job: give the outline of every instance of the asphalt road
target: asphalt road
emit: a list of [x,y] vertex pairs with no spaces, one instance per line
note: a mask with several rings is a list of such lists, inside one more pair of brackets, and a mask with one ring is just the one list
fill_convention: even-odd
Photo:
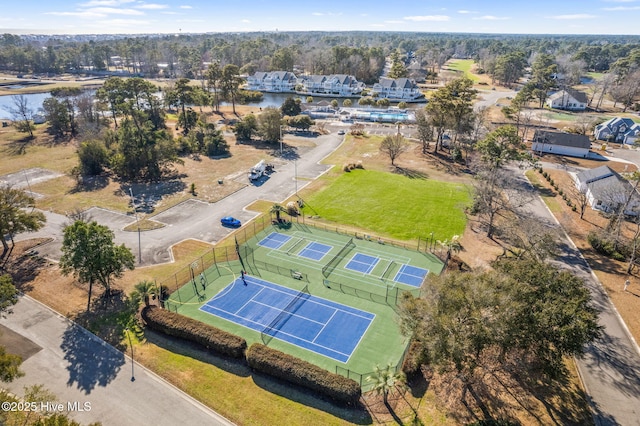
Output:
[[[172,425],[232,425],[232,423],[163,380],[84,329],[27,296],[22,296],[13,309],[13,313],[0,320],[0,324],[19,335],[32,349],[26,356],[20,368],[26,375],[2,386],[14,394],[23,395],[25,386],[42,384],[56,395],[56,400],[49,402],[62,405],[62,411],[80,423],[100,422],[105,426]],[[211,388],[211,392],[224,397],[224,389]]]
[[[263,178],[255,185],[247,183],[246,187],[215,203],[208,203],[195,200],[189,200],[155,216],[151,219],[167,224],[162,228],[139,233],[123,231],[124,227],[136,220],[133,216],[98,208],[92,208],[84,212],[89,218],[109,227],[115,234],[116,244],[124,243],[138,258],[140,253],[143,260],[137,264],[147,265],[171,262],[170,247],[186,239],[195,239],[211,243],[216,243],[232,231],[220,225],[220,218],[230,215],[241,220],[244,226],[258,214],[243,208],[260,198],[279,202],[286,199],[305,186],[313,179],[326,172],[330,167],[318,162],[335,150],[345,138],[335,132],[315,138],[316,146],[299,157],[293,153],[285,152],[276,171],[267,178]],[[46,226],[38,232],[20,234],[16,240],[38,237],[53,238],[53,241],[37,248],[38,254],[56,261],[61,257],[62,229],[70,221],[66,216],[44,211],[47,218]]]
[[[576,360],[579,372],[591,403],[595,421],[597,426],[620,425],[629,426],[640,425],[640,350],[620,317],[601,284],[580,252],[555,219],[542,200],[536,196],[523,208],[523,213],[538,218],[557,232],[561,246],[561,255],[554,261],[561,267],[567,269],[584,280],[591,293],[594,305],[600,310],[599,322],[604,328],[603,338],[588,346],[584,356]],[[514,176],[521,184],[524,190],[534,191],[519,169],[512,169]],[[630,293],[628,297],[639,297]]]

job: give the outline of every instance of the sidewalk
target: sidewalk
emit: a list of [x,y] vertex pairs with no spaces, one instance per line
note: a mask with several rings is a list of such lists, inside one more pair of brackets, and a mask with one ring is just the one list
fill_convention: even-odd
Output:
[[[1,324],[23,337],[30,350],[20,369],[26,374],[12,383],[2,385],[12,393],[22,395],[24,386],[42,384],[55,395],[71,418],[83,424],[100,421],[104,426],[147,425],[213,425],[228,426],[232,423],[163,380],[84,329],[27,296],[22,296],[10,315],[0,320]],[[220,392],[223,397],[223,391],[212,388],[211,393]]]

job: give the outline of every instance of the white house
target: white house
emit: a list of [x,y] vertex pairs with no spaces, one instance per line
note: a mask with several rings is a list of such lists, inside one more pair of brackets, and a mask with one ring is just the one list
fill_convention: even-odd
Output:
[[578,111],[583,111],[586,109],[588,101],[586,94],[572,89],[566,89],[558,92],[554,93],[547,98],[546,104],[551,108]]
[[640,136],[640,124],[634,122],[632,119],[623,117],[615,117],[607,121],[596,126],[594,130],[594,137],[599,140],[607,141],[611,140],[615,142],[627,144],[634,144]]
[[410,101],[420,99],[424,97],[423,93],[419,89],[415,82],[407,78],[389,79],[391,78],[381,77],[378,83],[373,84],[372,94],[380,98],[384,98],[392,100],[401,100]]
[[632,184],[607,166],[602,166],[597,168],[583,171],[575,175],[575,184],[579,191],[583,192],[587,197],[589,204],[593,209],[605,212],[612,212],[625,204],[629,200],[627,207],[624,212],[624,214],[635,216],[640,210],[640,196]]
[[548,153],[576,157],[580,157],[584,158],[588,157],[591,143],[589,137],[585,135],[572,134],[568,133],[536,130],[532,142],[532,151],[539,154]]
[[257,72],[253,75],[247,78],[247,89],[251,90],[269,92],[283,92],[288,93],[295,92],[295,87],[297,83],[297,78],[293,73],[286,71],[274,71],[272,72]]
[[354,76],[343,74],[337,74],[328,76],[322,75],[311,75],[301,76],[298,82],[302,84],[306,93],[311,94],[349,96],[356,96],[360,94],[365,87],[364,83],[358,81]]

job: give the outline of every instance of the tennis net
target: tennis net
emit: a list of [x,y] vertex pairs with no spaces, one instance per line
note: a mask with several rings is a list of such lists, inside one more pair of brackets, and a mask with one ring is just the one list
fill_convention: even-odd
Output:
[[339,252],[322,268],[322,275],[326,278],[330,275],[340,262],[341,260],[345,258],[348,253],[356,246],[354,242],[352,237]]
[[309,294],[308,285],[305,286],[287,305],[261,332],[261,338],[264,344],[268,345],[269,343],[277,333],[278,329],[283,326],[286,322],[304,302]]

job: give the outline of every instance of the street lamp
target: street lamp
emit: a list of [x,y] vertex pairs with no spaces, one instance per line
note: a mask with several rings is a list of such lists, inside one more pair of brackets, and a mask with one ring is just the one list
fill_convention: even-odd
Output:
[[130,186],[129,190],[131,198],[132,206],[133,206],[136,219],[137,229],[138,235],[139,251],[138,249],[139,255],[139,261],[140,265],[142,263],[141,252],[141,235],[140,224],[133,194],[132,189]]
[[131,381],[133,382],[135,381],[134,370],[134,355],[132,341],[129,328],[128,327],[124,329],[128,337],[129,343],[129,345],[131,349],[131,366],[132,370]]
[[282,129],[282,125],[279,126],[280,136],[280,154],[282,158],[283,152],[283,138]]

